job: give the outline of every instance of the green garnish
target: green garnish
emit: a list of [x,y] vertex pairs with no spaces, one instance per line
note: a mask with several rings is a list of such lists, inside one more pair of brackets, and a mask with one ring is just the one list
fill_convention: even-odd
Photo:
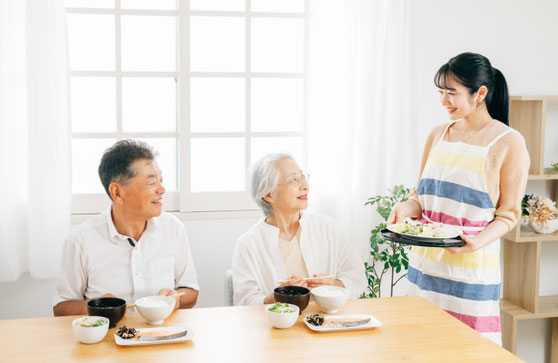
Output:
[[270,307],[269,310],[270,311],[278,313],[290,313],[294,312],[294,308],[293,310],[287,303],[279,303],[279,302]]

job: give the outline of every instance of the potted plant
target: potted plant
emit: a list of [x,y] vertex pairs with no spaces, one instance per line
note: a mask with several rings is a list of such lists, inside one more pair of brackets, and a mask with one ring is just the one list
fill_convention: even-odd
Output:
[[369,198],[365,205],[375,206],[378,213],[384,220],[371,230],[370,243],[370,249],[371,263],[365,262],[365,269],[368,282],[368,289],[359,297],[364,298],[370,298],[381,297],[381,286],[386,273],[390,275],[390,296],[393,296],[393,287],[402,279],[408,275],[405,273],[396,279],[396,274],[408,270],[408,259],[407,252],[410,247],[382,239],[379,233],[381,230],[386,228],[386,222],[394,205],[407,200],[412,190],[401,185],[396,185],[393,189],[388,190],[388,194]]
[[543,234],[553,233],[558,230],[558,208],[556,207],[556,203],[549,198],[535,195],[525,195],[522,201],[522,219],[526,221],[530,228],[537,233],[545,233]]
[[551,167],[546,169],[546,173],[549,175],[551,175],[558,172],[558,163],[551,163]]

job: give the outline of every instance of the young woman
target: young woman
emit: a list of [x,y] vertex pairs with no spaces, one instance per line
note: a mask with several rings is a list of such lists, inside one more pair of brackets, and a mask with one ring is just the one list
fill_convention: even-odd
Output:
[[411,248],[408,278],[411,284],[409,294],[422,296],[497,343],[501,344],[499,301],[501,277],[500,262],[500,238],[518,222],[521,211],[520,207],[526,184],[529,166],[529,157],[523,136],[508,126],[509,99],[506,81],[502,73],[493,67],[485,56],[473,53],[463,53],[451,59],[438,70],[433,81],[439,89],[442,106],[446,108],[451,122],[435,127],[428,137],[421,162],[420,177],[416,191],[407,202],[396,204],[387,223],[401,223],[405,217],[417,218],[424,223],[439,222],[456,226],[463,231],[461,237],[466,243],[463,247],[447,249],[415,247]]

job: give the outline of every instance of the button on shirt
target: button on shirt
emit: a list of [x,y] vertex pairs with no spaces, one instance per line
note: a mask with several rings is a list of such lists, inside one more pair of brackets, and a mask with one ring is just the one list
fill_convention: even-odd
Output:
[[138,241],[133,240],[135,248],[129,242],[130,237],[119,234],[113,224],[110,207],[107,211],[86,221],[71,232],[64,244],[62,262],[58,282],[58,291],[53,302],[53,306],[65,300],[80,300],[98,297],[108,293],[124,299],[129,304],[142,297],[157,294],[160,289],[186,287],[199,290],[196,272],[183,224],[173,215],[163,212],[161,216],[148,220],[146,229]]

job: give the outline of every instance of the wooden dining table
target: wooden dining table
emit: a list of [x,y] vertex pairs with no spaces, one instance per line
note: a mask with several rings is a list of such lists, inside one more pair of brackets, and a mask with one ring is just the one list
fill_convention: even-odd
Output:
[[[178,343],[141,346],[120,346],[115,343],[114,333],[117,329],[111,329],[101,342],[94,344],[85,344],[78,342],[72,331],[71,323],[77,316],[5,320],[0,321],[0,362],[206,362],[311,362],[315,363],[332,362],[522,362],[520,359],[475,331],[423,298],[406,296],[389,298],[349,300],[336,314],[371,314],[381,322],[382,326],[364,330],[328,332],[316,332],[309,329],[302,320],[307,314],[322,312],[312,301],[302,313],[295,325],[287,329],[275,329],[267,321],[263,305],[228,307],[202,308],[175,311],[161,326],[187,326],[193,333],[193,340]],[[152,327],[136,312],[129,312],[117,326],[125,325],[140,328]]]

